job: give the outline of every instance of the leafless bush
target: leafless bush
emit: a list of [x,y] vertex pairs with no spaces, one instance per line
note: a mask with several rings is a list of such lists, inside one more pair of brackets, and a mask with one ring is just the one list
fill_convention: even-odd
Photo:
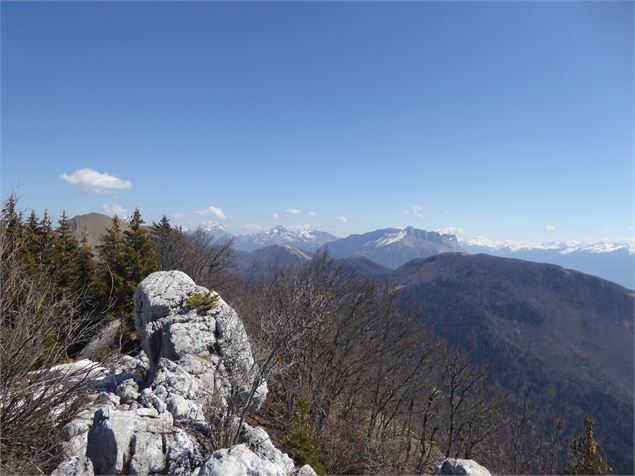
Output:
[[515,442],[517,470],[528,467],[527,446],[531,435],[507,406],[497,391],[489,386],[486,368],[474,365],[444,342],[420,327],[396,301],[391,288],[353,276],[322,252],[301,267],[274,270],[251,289],[238,306],[266,375],[270,393],[262,413],[268,424],[282,435],[291,427],[296,401],[307,400],[310,404],[310,422],[318,440],[321,460],[332,473],[421,473],[433,471],[444,457],[473,458],[496,467],[512,451],[500,442],[511,442],[514,427],[519,435]]
[[237,279],[234,269],[234,252],[232,240],[215,240],[213,236],[202,228],[198,228],[191,232],[186,232],[176,227],[172,227],[166,220],[162,220],[159,224],[155,224],[152,231],[153,239],[161,270],[179,270],[185,272],[198,284],[220,292],[224,296],[236,285]]
[[82,311],[83,293],[65,294],[55,289],[46,273],[27,272],[21,262],[19,242],[4,239],[4,232],[0,244],[2,260],[0,314],[0,452],[2,456],[0,473],[49,473],[60,456],[60,426],[79,409],[87,382],[88,368],[79,366],[53,367],[68,361],[67,352],[71,345],[86,341],[92,333],[96,320]]

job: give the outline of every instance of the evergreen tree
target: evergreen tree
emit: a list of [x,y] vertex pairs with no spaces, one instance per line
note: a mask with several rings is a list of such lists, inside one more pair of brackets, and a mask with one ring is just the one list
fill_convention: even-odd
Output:
[[22,213],[17,210],[17,199],[14,195],[10,195],[7,199],[2,210],[1,218],[2,238],[2,259],[4,263],[14,251],[19,249],[22,243],[24,232],[24,227],[22,219]]
[[26,265],[33,273],[41,263],[41,259],[43,244],[41,238],[40,222],[34,210],[32,210],[30,215],[25,224],[24,229],[24,240],[23,257]]
[[[138,209],[136,209],[129,224],[129,229],[122,233],[117,216],[113,219],[113,223],[111,228],[102,239],[102,244],[99,248],[99,254],[102,261],[102,273],[105,277],[107,283],[111,285],[115,311],[124,315],[130,315],[133,311],[133,294],[138,284],[149,274],[159,269],[157,260],[151,239],[146,229],[142,226],[144,222]],[[126,322],[128,328],[133,329],[133,320],[129,318]]]
[[570,445],[571,450],[573,454],[573,458],[564,474],[587,475],[603,475],[612,474],[612,469],[604,458],[602,450],[596,440],[593,431],[593,418],[590,416],[585,419],[585,433],[575,438]]
[[119,219],[115,216],[112,221],[111,228],[107,230],[98,249],[99,256],[101,260],[100,266],[100,270],[108,295],[112,301],[115,311],[125,311],[127,306],[131,303],[131,297],[127,296],[126,278],[128,274],[127,270],[126,261],[127,250],[123,240],[123,235],[120,228]]
[[144,222],[138,208],[134,212],[131,220],[129,223],[129,229],[124,232],[124,241],[129,250],[130,273],[129,280],[134,283],[134,287],[151,273],[159,270],[159,266],[151,238],[147,230],[141,226]]
[[55,238],[51,220],[46,209],[45,211],[39,225],[39,233],[38,242],[40,247],[39,252],[40,265],[44,267],[50,266],[54,259],[53,255],[53,251]]
[[64,211],[59,220],[57,228],[54,233],[54,249],[53,253],[54,271],[54,277],[58,286],[61,290],[65,290],[73,292],[78,291],[91,283],[82,281],[78,262],[79,254],[79,244],[72,234],[69,221]]

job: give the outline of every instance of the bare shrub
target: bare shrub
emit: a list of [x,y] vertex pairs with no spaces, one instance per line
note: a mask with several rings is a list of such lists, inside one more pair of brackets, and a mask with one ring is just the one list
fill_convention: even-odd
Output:
[[67,351],[73,344],[86,341],[92,335],[96,320],[83,311],[83,293],[61,293],[55,289],[46,272],[27,271],[22,262],[20,242],[7,233],[3,221],[0,248],[2,258],[0,316],[0,453],[2,457],[0,472],[4,474],[13,473],[31,474],[50,473],[61,456],[61,425],[76,413],[81,404],[90,369],[85,366],[54,367],[68,361]]

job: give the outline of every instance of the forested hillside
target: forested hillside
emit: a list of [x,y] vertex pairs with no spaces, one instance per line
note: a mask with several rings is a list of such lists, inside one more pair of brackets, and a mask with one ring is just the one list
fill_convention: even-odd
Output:
[[536,420],[546,428],[560,418],[566,420],[569,434],[574,431],[576,421],[588,414],[598,417],[597,434],[607,441],[607,452],[620,474],[633,472],[633,397],[634,305],[633,292],[611,282],[556,266],[482,255],[445,254],[423,260],[414,260],[395,271],[391,277],[399,288],[399,298],[415,308],[416,319],[424,326],[459,347],[467,349],[473,362],[487,363],[493,383],[518,396],[526,392]]

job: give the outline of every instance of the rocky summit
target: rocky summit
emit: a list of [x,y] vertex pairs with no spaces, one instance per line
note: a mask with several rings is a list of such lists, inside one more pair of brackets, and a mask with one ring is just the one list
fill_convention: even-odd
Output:
[[[266,398],[267,385],[259,375],[243,325],[236,312],[215,293],[197,285],[184,273],[177,271],[151,273],[138,287],[135,293],[135,325],[143,350],[138,357],[124,356],[108,370],[89,359],[64,365],[85,368],[92,390],[84,409],[64,427],[66,459],[54,471],[53,475],[138,474],[228,475],[233,474],[296,475],[308,476],[316,474],[308,465],[296,469],[292,460],[274,446],[264,429],[252,427],[243,421],[244,412],[257,410]],[[215,425],[210,413],[224,415],[223,425]],[[221,431],[235,436],[221,440]],[[222,441],[230,443],[225,447],[219,447]],[[61,365],[55,371],[65,371]],[[235,434],[226,428],[235,428]]]

